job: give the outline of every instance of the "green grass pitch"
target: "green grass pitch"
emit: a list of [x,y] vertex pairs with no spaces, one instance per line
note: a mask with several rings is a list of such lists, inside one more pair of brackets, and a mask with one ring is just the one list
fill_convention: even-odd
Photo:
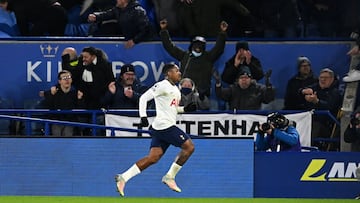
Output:
[[252,203],[348,203],[357,201],[358,200],[346,199],[314,199],[276,198],[141,198],[127,197],[123,198],[119,197],[68,197],[46,196],[0,196],[0,202],[3,203],[144,203],[184,203],[182,202],[191,203]]

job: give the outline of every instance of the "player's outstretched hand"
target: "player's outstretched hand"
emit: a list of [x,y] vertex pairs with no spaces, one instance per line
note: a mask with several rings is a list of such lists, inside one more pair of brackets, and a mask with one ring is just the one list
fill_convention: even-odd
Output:
[[149,126],[149,123],[147,117],[141,117],[140,126],[141,127],[145,127]]
[[192,112],[197,110],[197,108],[196,103],[193,102],[189,104],[184,107],[184,112]]

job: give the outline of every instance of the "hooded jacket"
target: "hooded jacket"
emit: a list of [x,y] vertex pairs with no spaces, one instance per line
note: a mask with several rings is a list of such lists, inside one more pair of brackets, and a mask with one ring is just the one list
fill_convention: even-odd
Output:
[[180,70],[183,77],[191,78],[195,83],[200,94],[205,93],[206,97],[210,95],[211,82],[214,65],[216,61],[222,54],[224,50],[225,46],[226,32],[219,32],[216,42],[215,46],[209,51],[204,50],[200,57],[196,57],[192,55],[191,51],[186,51],[176,46],[171,40],[168,30],[161,30],[160,33],[161,40],[164,47],[169,54],[180,62]]

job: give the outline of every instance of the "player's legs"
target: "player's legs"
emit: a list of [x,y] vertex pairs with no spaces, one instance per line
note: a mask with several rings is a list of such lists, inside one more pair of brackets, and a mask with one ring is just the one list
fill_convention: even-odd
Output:
[[152,136],[152,139],[149,154],[143,158],[139,160],[132,166],[122,174],[117,174],[115,177],[117,188],[121,196],[124,196],[124,191],[125,183],[133,177],[137,175],[147,168],[148,167],[157,162],[162,156],[168,147],[170,145],[159,140],[156,136]]
[[163,151],[161,147],[152,147],[150,150],[149,154],[143,158],[139,160],[132,166],[122,174],[117,174],[115,177],[118,192],[119,192],[121,196],[124,196],[124,191],[125,183],[133,177],[139,174],[148,167],[155,163],[162,157],[163,153]]
[[154,164],[158,162],[162,156],[163,155],[163,151],[161,147],[152,147],[150,150],[149,154],[145,157],[137,161],[136,164],[140,170],[141,171],[145,170],[145,169]]
[[167,134],[163,136],[163,139],[167,142],[177,147],[181,148],[181,150],[177,156],[175,160],[171,165],[169,170],[168,171],[164,177],[163,175],[162,182],[164,183],[171,189],[177,192],[181,192],[181,190],[177,185],[175,181],[175,177],[182,167],[190,157],[194,151],[194,145],[192,141],[189,136],[176,126],[172,126],[168,131]]
[[174,162],[173,162],[165,176],[163,176],[162,181],[164,183],[171,189],[177,192],[181,192],[181,190],[177,185],[175,181],[175,177],[182,167],[190,157],[194,151],[194,146],[192,141],[190,140],[192,139],[187,139],[181,146],[181,150],[177,156]]
[[186,162],[190,157],[194,151],[195,149],[194,145],[191,139],[187,139],[181,146],[181,150],[178,155],[175,162],[179,165],[181,166],[185,164]]

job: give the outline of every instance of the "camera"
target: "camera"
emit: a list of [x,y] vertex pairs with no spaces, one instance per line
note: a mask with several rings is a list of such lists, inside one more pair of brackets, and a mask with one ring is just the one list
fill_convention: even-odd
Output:
[[360,119],[355,117],[352,117],[350,121],[350,122],[352,126],[356,126],[360,124]]
[[261,123],[261,128],[263,132],[264,132],[270,129],[271,127],[269,123],[263,123],[262,125]]
[[267,116],[267,123],[271,124],[276,128],[282,129],[288,127],[288,126],[292,126],[296,127],[296,123],[295,121],[291,121],[288,119],[283,115],[276,112],[274,113],[272,113]]

